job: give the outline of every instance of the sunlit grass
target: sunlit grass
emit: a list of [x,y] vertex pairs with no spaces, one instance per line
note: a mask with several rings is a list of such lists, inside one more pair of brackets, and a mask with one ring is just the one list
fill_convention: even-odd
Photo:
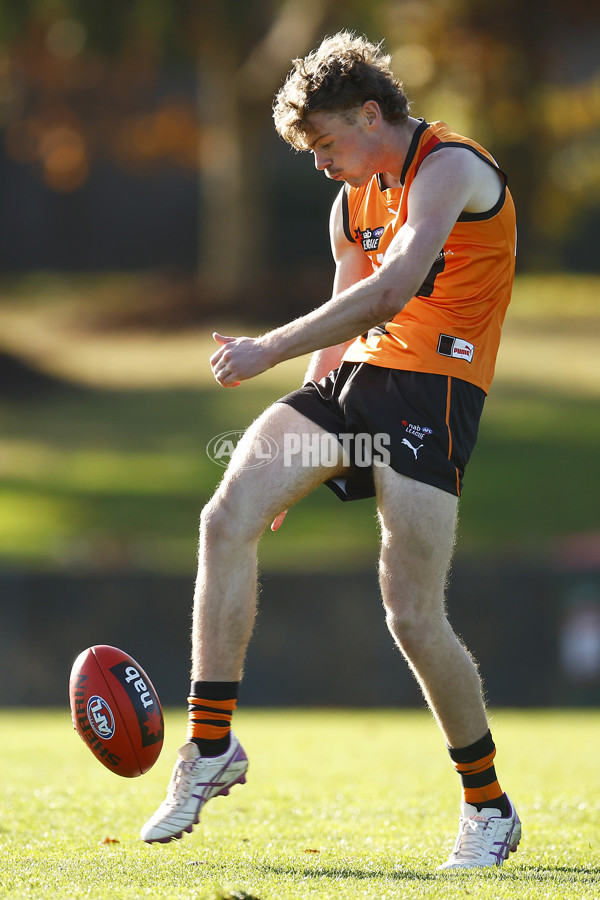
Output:
[[541,325],[550,320],[558,320],[563,323],[576,320],[598,319],[598,304],[597,300],[600,283],[600,278],[596,275],[577,274],[554,272],[545,274],[526,274],[517,276],[510,309],[510,317],[522,319],[535,319]]
[[[0,400],[0,560],[4,566],[24,564],[52,568],[73,565],[102,565],[102,560],[169,571],[188,571],[194,567],[198,513],[224,471],[207,457],[206,448],[212,437],[227,430],[243,430],[271,401],[300,384],[306,360],[293,361],[235,389],[224,391],[213,382],[207,361],[215,345],[207,331],[166,332],[91,328],[92,309],[117,308],[119,298],[141,288],[134,278],[31,280],[28,287],[11,285],[0,304],[0,339],[6,347],[54,374],[77,382],[77,389],[57,390],[20,400]],[[600,450],[600,420],[597,409],[600,381],[598,278],[568,276],[520,277],[498,360],[497,376],[486,405],[477,446],[467,472],[461,508],[459,553],[492,552],[510,547],[538,549],[565,536],[598,529],[600,483],[594,475]],[[361,568],[373,565],[377,539],[372,503],[341,504],[324,488],[298,504],[276,535],[266,534],[260,548],[264,568]],[[569,299],[557,317],[561,297]]]
[[450,876],[435,870],[450,850],[455,834],[460,790],[441,737],[427,713],[416,711],[241,711],[236,714],[236,729],[251,758],[248,784],[209,804],[193,834],[167,846],[146,846],[137,837],[140,826],[163,798],[175,752],[184,732],[183,712],[166,711],[166,745],[156,767],[140,779],[121,779],[102,768],[72,730],[68,712],[0,712],[0,762],[6,783],[0,799],[0,895],[15,898],[97,897],[101,900],[137,900],[141,897],[178,898],[256,897],[260,900],[341,900],[476,896],[485,900],[528,900],[532,898],[596,898],[600,870],[600,781],[595,750],[600,740],[600,719],[595,712],[495,712],[492,727],[498,748],[497,772],[519,809],[524,828],[521,848],[502,869]]
[[[6,283],[0,297],[0,344],[54,374],[82,384],[107,388],[168,389],[214,385],[207,360],[217,347],[210,334],[213,328],[232,334],[259,333],[261,329],[236,322],[225,316],[201,328],[192,327],[176,332],[167,327],[152,330],[145,327],[143,309],[144,279],[133,275],[80,276],[40,275]],[[516,381],[544,387],[557,386],[562,392],[600,393],[600,355],[596,352],[600,328],[598,300],[600,277],[554,273],[546,275],[521,275],[516,280],[497,369],[498,380]],[[305,357],[287,362],[261,376],[262,388],[290,389],[300,383],[308,361]],[[102,321],[128,305],[138,310],[138,326],[121,329],[97,327]]]

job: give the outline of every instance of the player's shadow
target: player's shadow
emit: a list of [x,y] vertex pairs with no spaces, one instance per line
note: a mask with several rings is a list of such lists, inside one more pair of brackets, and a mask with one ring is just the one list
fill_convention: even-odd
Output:
[[396,882],[407,881],[439,881],[449,878],[472,878],[477,875],[487,881],[490,877],[505,881],[517,881],[533,879],[538,881],[549,880],[556,881],[557,877],[564,876],[572,883],[573,879],[578,879],[583,886],[588,883],[597,884],[600,877],[600,866],[552,866],[520,865],[514,862],[511,867],[478,871],[468,870],[461,872],[454,870],[450,873],[433,871],[427,872],[399,868],[392,871],[374,868],[355,867],[351,865],[303,867],[299,865],[279,866],[264,864],[259,867],[267,874],[290,876],[300,876],[306,878],[331,878],[335,879],[350,878],[360,880],[378,879]]
[[275,866],[264,863],[260,868],[266,873],[275,875],[296,876],[307,878],[330,878],[334,879],[349,878],[360,880],[378,879],[392,881],[432,881],[438,879],[438,874],[411,870],[397,870],[393,871],[378,869],[358,868],[350,865],[305,867],[291,865],[287,866]]
[[523,876],[527,877],[536,878],[537,880],[554,879],[558,876],[565,876],[571,879],[578,876],[584,883],[588,882],[598,884],[600,879],[600,866],[531,865],[526,865],[515,863],[512,867],[501,868],[501,872],[504,879],[516,879]]

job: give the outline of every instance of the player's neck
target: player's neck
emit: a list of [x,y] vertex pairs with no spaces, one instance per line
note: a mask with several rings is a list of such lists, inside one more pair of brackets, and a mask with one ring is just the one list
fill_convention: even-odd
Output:
[[389,156],[387,167],[381,173],[381,179],[385,187],[394,188],[402,186],[401,175],[414,133],[421,123],[421,120],[409,116],[406,122],[390,127]]

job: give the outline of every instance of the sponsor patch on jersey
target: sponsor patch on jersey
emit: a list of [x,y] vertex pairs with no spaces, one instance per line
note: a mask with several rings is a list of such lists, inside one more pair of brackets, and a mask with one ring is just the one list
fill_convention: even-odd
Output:
[[376,251],[379,247],[380,240],[385,230],[383,226],[372,229],[367,227],[363,232],[358,228],[355,229],[355,238],[357,242],[361,242],[363,250],[366,252]]
[[437,352],[442,355],[454,358],[463,359],[471,364],[474,354],[474,345],[469,342],[457,337],[444,334],[440,334],[438,342]]

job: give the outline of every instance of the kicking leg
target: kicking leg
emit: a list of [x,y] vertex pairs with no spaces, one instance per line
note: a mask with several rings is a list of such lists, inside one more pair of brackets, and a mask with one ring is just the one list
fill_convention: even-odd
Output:
[[[180,750],[165,801],[140,831],[142,839],[148,842],[167,842],[191,830],[198,821],[202,806],[215,795],[227,793],[232,785],[244,781],[248,763],[245,753],[229,727],[248,643],[250,639],[256,610],[257,548],[260,535],[279,513],[293,505],[318,485],[344,471],[342,446],[332,436],[288,405],[279,403],[272,406],[249,429],[237,446],[222,482],[201,516],[199,564],[194,603],[192,646],[192,695],[189,699],[190,721],[187,741]],[[302,455],[284,455],[285,435],[306,435],[328,443],[334,453],[328,453],[326,464],[311,457],[311,465],[303,465]],[[279,448],[279,452],[266,466],[256,467],[255,445],[261,433]]]
[[[288,405],[277,402],[253,423],[237,446],[225,475],[214,496],[202,512],[200,533],[198,574],[194,602],[192,654],[192,681],[238,681],[241,677],[246,650],[252,631],[256,607],[257,579],[257,549],[260,536],[278,514],[296,503],[324,481],[343,472],[342,449],[335,438]],[[334,466],[311,465],[303,467],[300,455],[284,454],[285,434],[318,435],[330,442],[338,457]],[[279,449],[277,456],[265,466],[254,468],[256,440],[266,434]]]

